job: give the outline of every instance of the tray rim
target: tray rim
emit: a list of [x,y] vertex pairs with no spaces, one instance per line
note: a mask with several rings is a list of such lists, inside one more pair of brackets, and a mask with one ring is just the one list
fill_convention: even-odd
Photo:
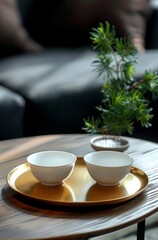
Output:
[[[131,167],[130,173],[134,175],[137,175],[133,173],[136,172],[140,172],[140,174],[143,174],[145,178],[145,185],[138,190],[134,193],[126,197],[121,197],[116,199],[112,201],[107,200],[89,201],[66,201],[48,200],[40,198],[35,197],[27,194],[19,190],[11,180],[12,180],[12,174],[17,171],[21,168],[23,168],[27,169],[20,174],[19,174],[16,179],[23,174],[28,171],[31,172],[31,170],[28,163],[26,162],[15,167],[8,173],[7,178],[7,182],[8,184],[11,188],[13,190],[17,193],[29,199],[38,201],[54,205],[65,206],[78,207],[82,207],[87,206],[85,207],[92,206],[100,206],[104,205],[104,206],[117,204],[120,203],[126,202],[129,200],[134,198],[139,195],[147,188],[149,181],[149,179],[146,173],[142,170],[141,169],[134,166]],[[83,158],[78,156],[76,164],[79,161],[83,160]]]

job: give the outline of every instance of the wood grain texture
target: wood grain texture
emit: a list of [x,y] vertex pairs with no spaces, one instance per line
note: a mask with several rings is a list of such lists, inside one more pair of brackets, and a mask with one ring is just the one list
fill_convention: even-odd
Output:
[[71,239],[79,239],[93,237],[111,232],[128,226],[144,219],[154,213],[158,210],[158,144],[137,139],[129,138],[130,146],[126,152],[134,157],[134,163],[133,165],[143,170],[149,176],[149,184],[143,193],[133,199],[115,206],[103,206],[96,208],[65,208],[61,206],[55,206],[42,203],[28,199],[14,192],[8,185],[6,179],[9,172],[15,167],[25,162],[26,162],[26,157],[33,152],[45,150],[65,150],[73,153],[80,157],[87,153],[93,151],[89,143],[92,136],[86,135],[72,135],[52,135],[26,138],[3,141],[0,142],[0,188],[1,192],[0,199],[0,239]]

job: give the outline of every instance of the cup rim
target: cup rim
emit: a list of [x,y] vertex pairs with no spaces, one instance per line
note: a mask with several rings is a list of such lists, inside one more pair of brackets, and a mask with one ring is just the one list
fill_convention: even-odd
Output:
[[[129,155],[129,154],[121,152],[111,151],[100,151],[96,152],[90,152],[85,155],[84,158],[85,163],[86,163],[90,165],[92,165],[96,167],[100,167],[113,168],[120,168],[132,165],[134,160],[133,160],[132,156]],[[105,154],[103,153],[108,154],[112,154],[118,156],[118,155],[121,156],[127,157],[127,160],[126,158],[123,164],[115,164],[116,165],[110,164],[112,165],[108,164],[109,165],[105,164],[101,164],[103,163],[102,161],[97,163],[95,163],[91,162],[89,157],[91,156],[89,155],[96,155],[95,158],[98,154],[98,156],[102,154]],[[117,163],[117,159],[116,162]],[[125,162],[126,161],[128,162]]]
[[[50,150],[46,151],[43,151],[35,152],[29,155],[28,155],[26,159],[29,164],[36,167],[51,168],[51,167],[55,168],[59,168],[61,167],[70,165],[76,162],[77,158],[78,157],[74,154],[69,152],[57,150]],[[66,154],[68,157],[68,155],[72,157],[72,159],[67,163],[65,163],[57,165],[52,165],[48,166],[44,164],[37,164],[34,162],[33,162],[32,158],[38,155],[38,154],[41,155],[50,154],[48,153],[53,154]]]

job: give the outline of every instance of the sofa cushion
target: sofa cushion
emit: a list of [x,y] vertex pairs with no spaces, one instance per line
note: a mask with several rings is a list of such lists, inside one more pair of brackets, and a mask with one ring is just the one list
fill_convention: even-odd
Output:
[[21,96],[14,92],[2,86],[0,86],[0,116],[1,114],[0,121],[0,140],[10,139],[12,138],[23,137],[24,135],[24,122],[25,106],[25,102],[23,98]]
[[26,100],[26,127],[28,135],[59,133],[73,133],[82,132],[83,122],[83,118],[93,114],[96,112],[95,106],[100,103],[101,93],[102,79],[97,79],[97,74],[93,70],[91,64],[95,56],[94,52],[89,49],[76,49],[76,50],[52,48],[38,54],[28,54],[25,56],[12,57],[12,58],[1,61],[0,66],[0,83],[22,95]]
[[39,41],[45,45],[59,44],[62,45],[80,45],[85,43],[90,45],[89,37],[89,33],[93,27],[97,27],[100,22],[108,21],[112,24],[116,26],[117,32],[119,36],[127,36],[131,38],[139,50],[144,50],[145,45],[144,41],[146,28],[146,22],[149,12],[149,4],[150,0],[127,0],[129,1],[121,0],[99,0],[87,1],[83,0],[55,1],[49,0],[46,5],[43,0],[34,0],[34,6],[32,9],[32,15],[30,15],[30,18],[27,23],[29,30],[34,38]]
[[29,37],[28,33],[22,24],[18,7],[16,1],[17,0],[0,0],[0,55],[3,55],[8,54],[12,51],[19,50],[29,52],[36,52],[40,50],[41,48],[39,44]]

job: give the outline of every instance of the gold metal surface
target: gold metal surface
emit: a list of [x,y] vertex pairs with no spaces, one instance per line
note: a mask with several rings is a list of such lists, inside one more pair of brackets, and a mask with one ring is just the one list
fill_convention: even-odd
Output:
[[65,183],[59,186],[47,186],[43,185],[36,180],[32,174],[28,163],[25,163],[16,167],[8,174],[7,179],[8,183],[12,189],[21,194],[32,199],[38,200],[54,204],[66,206],[90,206],[109,205],[118,203],[126,201],[133,198],[138,195],[144,191],[148,184],[148,178],[146,174],[141,170],[132,166],[130,173],[126,177],[118,186],[107,187],[99,185],[91,178],[88,172],[85,164],[82,158],[78,158],[73,172],[69,179],[66,180]]

